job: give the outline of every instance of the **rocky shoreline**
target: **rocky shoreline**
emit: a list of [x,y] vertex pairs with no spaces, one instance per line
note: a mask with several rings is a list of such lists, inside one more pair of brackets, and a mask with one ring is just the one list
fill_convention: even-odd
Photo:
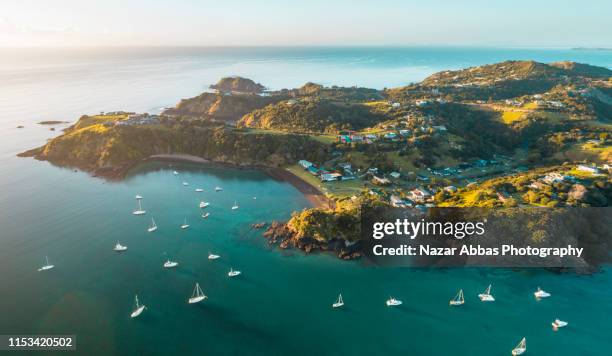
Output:
[[320,241],[310,237],[298,237],[296,233],[291,230],[285,223],[273,221],[263,234],[264,238],[266,238],[271,245],[278,245],[279,248],[283,249],[296,248],[308,253],[319,251],[325,251],[335,253],[339,259],[350,260],[361,258],[364,254],[359,242],[348,245],[345,240],[339,239],[332,239],[328,241]]

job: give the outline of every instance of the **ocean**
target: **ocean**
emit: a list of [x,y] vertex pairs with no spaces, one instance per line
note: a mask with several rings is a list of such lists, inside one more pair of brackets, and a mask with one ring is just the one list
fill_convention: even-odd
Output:
[[[250,223],[287,219],[293,211],[308,207],[308,202],[289,184],[271,179],[262,172],[188,164],[150,163],[139,167],[126,179],[115,183],[32,159],[15,157],[18,152],[41,145],[60,132],[35,123],[44,120],[74,121],[82,114],[119,110],[155,112],[201,92],[224,75],[246,76],[272,89],[296,87],[310,81],[327,85],[360,86],[378,88],[399,86],[418,81],[435,72],[512,59],[531,59],[545,62],[572,60],[612,68],[612,55],[605,51],[544,49],[456,48],[144,48],[94,49],[0,49],[0,316],[0,334],[77,334],[77,355],[227,354],[362,355],[380,354],[445,355],[506,355],[525,336],[529,355],[608,355],[612,346],[607,318],[612,293],[610,267],[589,277],[536,270],[385,268],[366,266],[360,261],[344,262],[329,254],[307,254],[270,247]],[[186,304],[197,281],[209,298],[198,306]],[[147,308],[139,319],[129,319],[135,293]],[[450,308],[447,303],[462,287],[467,303],[461,308]],[[495,303],[481,303],[477,297],[492,282]],[[146,216],[132,216],[136,194],[142,195]],[[210,201],[210,218],[203,220],[197,204],[202,200]],[[569,321],[569,326],[555,333],[549,324],[556,318]],[[537,302],[532,294],[539,285],[553,296]],[[402,307],[387,308],[385,302],[391,295],[403,301]],[[342,292],[346,307],[335,311],[330,306]],[[37,272],[47,255],[55,268],[46,272]],[[161,267],[168,257],[180,263],[173,271]],[[117,240],[129,248],[121,254],[111,251]],[[230,268],[242,270],[242,275],[232,280],[226,276]],[[146,231],[152,217],[160,228],[151,234]],[[209,252],[222,255],[216,262],[206,259]],[[190,229],[179,229],[186,217]],[[236,201],[240,210],[229,209]],[[225,189],[214,193],[215,185]]]

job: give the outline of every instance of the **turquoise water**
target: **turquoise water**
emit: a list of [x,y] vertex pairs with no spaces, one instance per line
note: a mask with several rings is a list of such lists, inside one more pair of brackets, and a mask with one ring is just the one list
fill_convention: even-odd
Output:
[[[546,61],[572,59],[612,67],[609,53],[559,50],[460,49],[336,49],[314,49],[166,50],[126,50],[118,52],[11,53],[0,56],[0,316],[0,334],[25,333],[78,334],[78,355],[191,354],[330,354],[507,355],[523,336],[527,338],[529,355],[609,355],[612,327],[606,326],[612,298],[612,278],[609,268],[593,276],[560,275],[542,271],[473,269],[439,270],[365,267],[361,262],[344,262],[325,254],[306,256],[297,251],[282,251],[269,247],[258,231],[251,231],[249,223],[287,218],[291,212],[309,205],[294,187],[271,179],[260,172],[162,163],[143,166],[122,182],[109,182],[43,162],[15,157],[15,153],[41,144],[56,133],[33,123],[48,119],[73,120],[82,113],[116,109],[151,110],[172,104],[179,98],[194,95],[222,75],[243,74],[275,88],[299,85],[307,80],[378,87],[392,86],[420,79],[434,71],[512,58],[532,58]],[[197,307],[186,303],[196,281],[210,298]],[[139,319],[129,319],[135,292],[148,308]],[[452,309],[447,302],[461,287],[466,292],[466,306]],[[492,282],[496,303],[482,304],[476,295]],[[144,196],[145,217],[132,216],[136,193]],[[198,201],[211,201],[209,220],[199,218]],[[549,323],[556,317],[570,322],[569,327],[553,333]],[[537,303],[532,293],[540,285],[553,296]],[[387,308],[383,302],[391,295],[404,301],[402,308]],[[37,272],[46,254],[56,267],[47,273]],[[347,305],[342,311],[330,308],[340,291]],[[161,268],[167,256],[181,263],[175,271]],[[111,251],[117,240],[130,248],[122,255]],[[230,266],[244,271],[240,277],[231,280],[226,276]],[[145,232],[152,216],[160,228],[154,233]],[[206,257],[210,251],[223,255],[219,261],[209,261]],[[191,228],[180,230],[185,215]],[[241,207],[236,211],[229,210],[235,199]],[[211,191],[217,185],[224,187],[223,193]],[[196,187],[205,188],[205,193],[194,193]]]

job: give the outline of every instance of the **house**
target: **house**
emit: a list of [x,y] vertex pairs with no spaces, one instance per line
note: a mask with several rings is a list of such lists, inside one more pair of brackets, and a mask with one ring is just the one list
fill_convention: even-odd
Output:
[[409,199],[415,202],[424,202],[430,198],[431,196],[430,192],[424,189],[417,188],[410,191],[407,195]]
[[587,172],[593,174],[599,174],[599,170],[596,167],[592,166],[583,165],[579,165],[575,168],[580,171]]
[[438,126],[432,126],[436,131],[445,132],[447,131],[447,129],[444,125],[440,125]]
[[321,181],[327,182],[332,181],[336,181],[341,179],[342,177],[341,173],[333,172],[331,173],[322,173],[320,176]]
[[309,169],[308,168],[313,166],[313,163],[310,162],[305,160],[301,160],[297,162],[297,163],[305,169]]
[[298,101],[295,99],[290,99],[287,101],[287,105],[290,106],[291,106],[297,103]]
[[429,105],[429,100],[416,100],[415,104],[419,107],[423,107]]
[[542,189],[545,185],[541,182],[537,181],[533,182],[527,187],[537,190],[538,190]]
[[395,139],[397,138],[397,134],[394,132],[389,132],[384,135],[384,138],[389,139]]
[[403,129],[399,131],[400,135],[404,137],[409,136],[411,133],[411,131],[406,129]]
[[374,184],[375,183],[382,185],[385,185],[390,184],[390,180],[386,178],[382,177],[379,177],[375,175],[373,177]]
[[400,108],[401,106],[402,105],[398,102],[395,102],[391,103],[391,106],[394,108]]
[[457,191],[457,187],[451,185],[451,186],[444,187],[443,189],[448,192],[453,193]]
[[422,181],[428,181],[429,179],[429,177],[419,174],[416,174],[416,179]]
[[392,172],[389,174],[392,178],[397,179],[400,177],[400,173],[398,172]]
[[566,178],[565,176],[557,172],[553,172],[548,174],[541,180],[544,182],[548,184],[551,184],[559,182],[563,182]]
[[404,200],[397,196],[396,195],[392,195],[390,198],[390,202],[393,207],[406,207],[406,203]]

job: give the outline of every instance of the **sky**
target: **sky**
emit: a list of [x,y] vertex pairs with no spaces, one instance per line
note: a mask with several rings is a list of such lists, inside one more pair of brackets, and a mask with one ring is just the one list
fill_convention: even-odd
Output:
[[287,0],[99,0],[0,0],[0,47],[39,46],[326,46],[340,45],[351,46],[369,45],[436,46],[446,45],[465,46],[552,47],[612,47],[612,0],[559,0],[553,1],[527,0],[465,0],[461,1],[441,0],[375,0],[326,0],[291,1]]

